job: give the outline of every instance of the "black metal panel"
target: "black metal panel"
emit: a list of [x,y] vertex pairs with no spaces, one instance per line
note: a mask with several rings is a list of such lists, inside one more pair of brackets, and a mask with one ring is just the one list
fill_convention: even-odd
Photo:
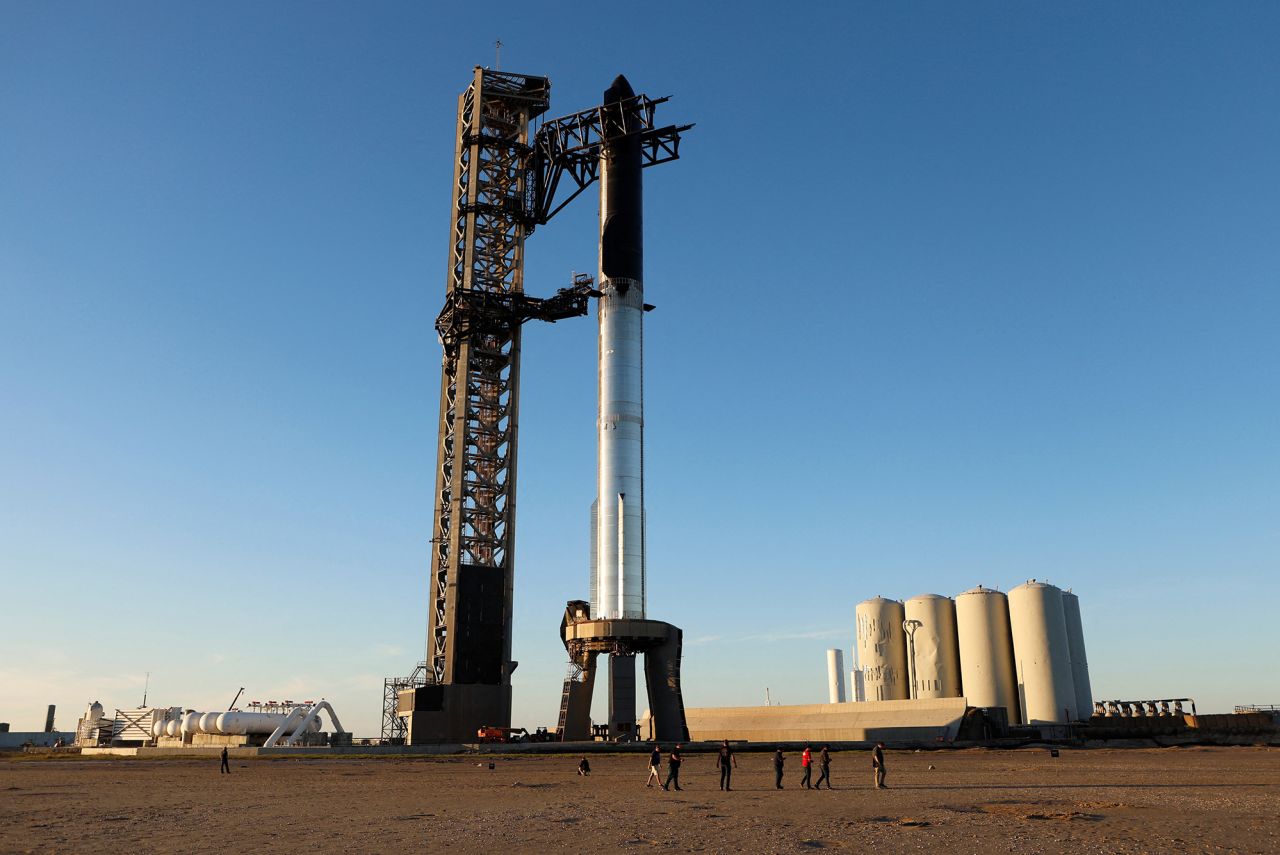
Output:
[[504,682],[506,611],[507,613],[506,586],[507,573],[506,569],[463,564],[458,568],[456,585],[457,608],[454,628],[456,658],[454,683],[489,683],[496,684]]
[[443,709],[444,699],[444,691],[442,686],[437,685],[421,686],[415,690],[415,696],[414,711],[439,711]]

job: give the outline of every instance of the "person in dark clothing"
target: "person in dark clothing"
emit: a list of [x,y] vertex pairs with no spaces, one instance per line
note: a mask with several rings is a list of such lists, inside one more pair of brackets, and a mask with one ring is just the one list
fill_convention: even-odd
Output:
[[585,756],[580,759],[577,772],[579,776],[589,776],[591,771],[588,760]]
[[719,751],[717,762],[717,766],[720,770],[720,788],[725,791],[730,791],[731,775],[732,769],[737,767],[736,759],[727,739],[725,739]]
[[811,788],[812,759],[810,747],[806,745],[801,756],[801,760],[803,773],[802,782],[802,786],[807,789]]
[[782,748],[778,748],[775,753],[773,760],[775,772],[775,785],[777,789],[783,789],[782,783],[785,759],[783,753]]
[[651,788],[655,781],[661,786],[660,768],[661,764],[661,746],[655,746],[650,756],[649,763],[649,775],[646,784],[646,788]]
[[872,752],[872,763],[874,772],[875,784],[875,788],[880,789],[886,788],[885,781],[886,775],[885,760],[883,750],[884,746],[884,742],[877,742]]
[[826,781],[829,791],[831,788],[829,777],[830,755],[828,746],[824,746],[820,753],[820,776],[814,789],[820,789],[823,782]]
[[681,762],[680,745],[676,745],[670,753],[668,757],[668,773],[666,781],[662,786],[663,790],[669,790],[674,784],[674,789],[678,791],[682,789],[679,784],[679,773]]
[[221,757],[220,773],[229,773],[228,751],[226,747],[223,747],[220,757]]

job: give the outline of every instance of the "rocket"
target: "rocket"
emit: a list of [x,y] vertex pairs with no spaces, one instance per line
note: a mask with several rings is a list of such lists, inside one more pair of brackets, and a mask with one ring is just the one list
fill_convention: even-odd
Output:
[[598,618],[645,618],[645,539],[643,426],[643,317],[646,309],[643,285],[643,222],[641,124],[636,97],[626,78],[619,75],[604,94],[599,172],[600,206],[598,337],[597,499],[592,508],[592,558],[591,613]]

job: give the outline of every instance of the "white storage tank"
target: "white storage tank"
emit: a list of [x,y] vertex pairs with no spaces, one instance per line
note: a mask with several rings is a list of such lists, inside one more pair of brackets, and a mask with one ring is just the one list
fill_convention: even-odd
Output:
[[856,667],[850,671],[849,679],[850,693],[850,700],[857,702],[866,701],[863,680],[863,673]]
[[1032,580],[1011,590],[1008,599],[1019,695],[1023,713],[1022,722],[1029,724],[1065,723],[1076,719],[1076,699],[1061,590],[1053,585]]
[[[264,713],[232,711],[217,714],[217,726],[218,732],[226,735],[269,734],[273,732],[289,717],[289,713]],[[317,731],[320,727],[318,718],[310,722],[309,730]]]
[[910,697],[922,699],[962,697],[959,651],[954,602],[949,598],[934,594],[923,594],[907,600],[904,607],[909,671],[914,682],[911,686]]
[[843,651],[838,648],[827,650],[828,679],[829,683],[829,703],[844,703],[846,700],[844,680],[844,664]]
[[1005,707],[1011,724],[1022,721],[1018,695],[1007,597],[1001,592],[979,586],[954,597],[961,669],[961,683],[969,705],[976,707]]
[[855,611],[857,652],[859,668],[863,676],[864,696],[867,701],[908,699],[907,655],[903,630],[904,608],[900,601],[877,597],[858,604]]
[[1062,592],[1063,608],[1067,634],[1072,676],[1075,692],[1077,717],[1084,720],[1092,716],[1093,702],[1079,601],[1078,596],[1068,590]]

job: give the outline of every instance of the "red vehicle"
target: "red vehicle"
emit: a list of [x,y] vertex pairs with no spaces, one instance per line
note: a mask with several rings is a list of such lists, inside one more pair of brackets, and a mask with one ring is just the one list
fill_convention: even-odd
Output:
[[523,728],[503,728],[487,726],[481,726],[477,732],[478,743],[515,743],[527,741],[529,732]]

